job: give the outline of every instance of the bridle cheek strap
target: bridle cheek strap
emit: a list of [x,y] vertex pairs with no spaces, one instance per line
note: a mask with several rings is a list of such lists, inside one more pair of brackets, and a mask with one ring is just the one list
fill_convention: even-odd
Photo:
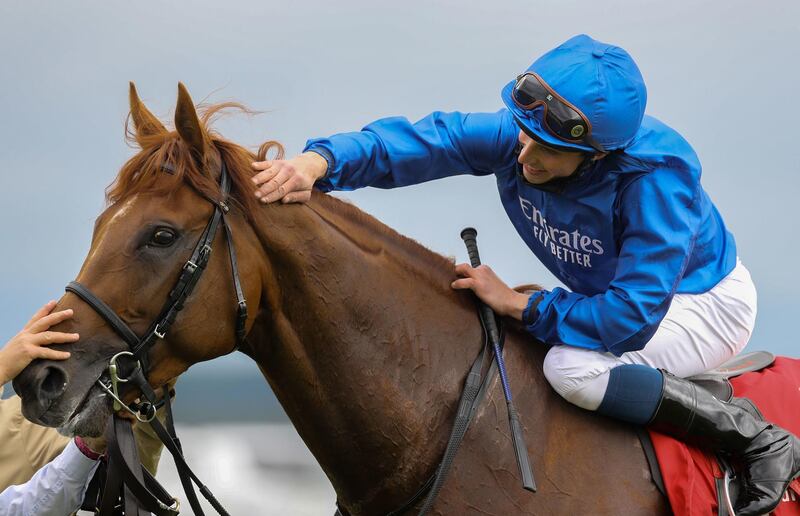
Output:
[[227,218],[223,217],[222,220],[227,237],[228,246],[234,286],[237,298],[236,340],[236,351],[239,347],[245,340],[246,334],[246,323],[248,314],[247,305],[238,271],[238,262],[233,241],[233,237],[231,228]]

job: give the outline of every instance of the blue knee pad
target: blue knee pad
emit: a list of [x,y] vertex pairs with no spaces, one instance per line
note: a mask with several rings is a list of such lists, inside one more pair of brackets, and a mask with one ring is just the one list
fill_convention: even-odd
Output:
[[633,364],[627,364],[616,367],[610,371],[608,386],[602,402],[596,411],[602,414],[613,418],[636,424],[643,425],[650,421],[658,406],[661,397],[663,386],[663,374],[658,370],[645,365]]

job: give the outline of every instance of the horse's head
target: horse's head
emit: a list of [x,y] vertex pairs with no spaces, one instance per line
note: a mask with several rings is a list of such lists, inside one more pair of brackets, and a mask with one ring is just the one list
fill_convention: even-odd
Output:
[[[124,165],[108,194],[109,206],[96,220],[91,247],[76,281],[115,313],[137,336],[144,336],[156,321],[215,211],[215,205],[222,197],[219,183],[222,163],[226,164],[231,180],[232,209],[226,216],[235,234],[239,273],[246,298],[254,302],[244,328],[251,327],[261,292],[259,277],[264,266],[258,258],[260,250],[250,247],[252,230],[245,220],[255,205],[248,169],[254,155],[212,134],[206,126],[212,115],[225,105],[209,108],[201,121],[185,88],[180,84],[174,131],[170,131],[142,104],[132,83],[130,93],[132,130],[128,134],[142,149]],[[14,380],[14,387],[23,399],[23,414],[33,422],[60,428],[68,434],[101,435],[113,404],[98,384],[98,379],[108,380],[109,359],[118,353],[129,350],[129,345],[96,310],[72,291],[61,298],[58,309],[73,308],[74,318],[58,326],[54,330],[80,333],[80,341],[67,347],[73,356],[65,361],[36,361]],[[236,348],[237,299],[232,276],[226,233],[221,226],[212,243],[213,250],[205,271],[164,339],[156,338],[148,353],[148,379],[154,387],[162,385],[195,363],[225,354]],[[128,392],[129,400],[138,393]],[[261,158],[268,149],[262,146]]]

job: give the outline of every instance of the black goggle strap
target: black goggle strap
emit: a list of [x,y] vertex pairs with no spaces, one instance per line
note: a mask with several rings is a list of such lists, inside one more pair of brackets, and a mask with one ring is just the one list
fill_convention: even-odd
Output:
[[[580,150],[572,147],[556,145],[546,141],[532,131],[518,118],[514,115],[514,119],[520,129],[529,137],[541,145],[564,152],[581,152]],[[606,152],[592,137],[586,137],[583,143],[586,143],[598,152]],[[522,149],[522,145],[518,143],[515,149],[515,153],[519,154]]]

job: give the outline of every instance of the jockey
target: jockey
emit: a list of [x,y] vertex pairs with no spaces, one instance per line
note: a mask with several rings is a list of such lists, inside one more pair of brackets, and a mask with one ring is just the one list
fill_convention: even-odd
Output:
[[756,291],[747,268],[738,260],[734,239],[700,182],[701,166],[693,149],[676,131],[645,113],[646,88],[638,67],[625,50],[579,34],[547,53],[501,90],[506,108],[495,113],[433,113],[413,124],[403,117],[381,119],[356,132],[309,140],[303,153],[292,159],[254,163],[256,194],[263,202],[307,202],[313,186],[323,191],[348,190],[364,187],[393,188],[460,174],[494,175],[503,206],[521,238],[548,269],[568,287],[522,294],[508,287],[488,268],[457,264],[453,288],[469,288],[499,314],[520,319],[532,337],[551,345],[544,363],[544,375],[559,394],[580,407],[632,423],[646,425],[701,446],[729,452],[743,461],[745,486],[735,504],[736,515],[766,514],[778,504],[790,481],[800,473],[800,443],[796,437],[773,424],[759,421],[734,403],[724,403],[683,378],[715,368],[741,351],[751,336],[756,316]]

